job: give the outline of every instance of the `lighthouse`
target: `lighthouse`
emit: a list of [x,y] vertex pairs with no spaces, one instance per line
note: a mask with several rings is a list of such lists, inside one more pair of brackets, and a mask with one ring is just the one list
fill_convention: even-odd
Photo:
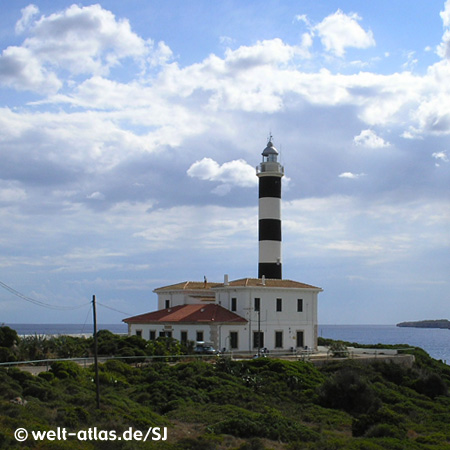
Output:
[[278,157],[279,153],[272,143],[272,136],[270,136],[268,144],[262,153],[262,161],[256,169],[256,173],[259,180],[259,208],[258,223],[259,255],[258,278],[282,279],[282,268],[281,249],[282,241],[281,218],[281,180],[284,174],[284,168],[278,161]]

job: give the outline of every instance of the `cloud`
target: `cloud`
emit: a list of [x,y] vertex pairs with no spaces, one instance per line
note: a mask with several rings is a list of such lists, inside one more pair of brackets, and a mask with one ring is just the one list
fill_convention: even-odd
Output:
[[214,181],[222,183],[221,185],[215,188],[213,192],[219,195],[225,195],[230,191],[232,186],[243,187],[253,187],[257,185],[257,180],[254,168],[241,159],[224,163],[221,165],[212,159],[206,157],[192,164],[186,172],[191,177],[203,180]]
[[11,182],[0,180],[0,203],[13,203],[20,202],[26,200],[27,196],[26,191],[20,187],[19,183],[15,182]]
[[36,5],[32,4],[31,4],[21,10],[22,14],[22,16],[20,20],[16,23],[15,31],[19,34],[23,32],[30,24],[34,16],[38,14],[39,13],[39,9]]
[[56,92],[63,86],[59,78],[59,70],[68,70],[73,75],[105,75],[123,59],[130,58],[143,68],[146,61],[152,66],[164,64],[172,58],[172,52],[166,44],[160,42],[155,46],[152,40],[146,41],[132,31],[128,20],[124,19],[117,20],[113,14],[99,5],[83,7],[74,4],[65,10],[34,20],[38,10],[36,6],[30,5],[22,10],[22,18],[16,23],[16,31],[22,33],[26,30],[30,36],[26,38],[21,46],[12,46],[5,49],[0,57],[0,82],[16,88],[48,92]]
[[87,195],[88,200],[89,199],[98,200],[103,200],[105,199],[105,195],[103,193],[96,191],[91,194]]
[[356,174],[355,174],[351,172],[344,172],[339,175],[339,178],[356,179],[360,178],[366,175],[364,173]]
[[436,159],[436,166],[438,167],[441,165],[438,163],[442,162],[446,162],[445,163],[449,162],[449,158],[446,151],[439,151],[441,152],[436,152],[432,153],[432,157]]
[[450,27],[450,0],[447,0],[445,3],[444,9],[445,10],[440,12],[440,17],[442,18],[444,27]]
[[362,130],[359,135],[354,137],[353,141],[354,141],[355,145],[360,146],[364,146],[370,148],[381,148],[389,146],[390,144],[382,139],[381,137],[377,136],[373,130],[368,129]]
[[444,11],[440,11],[440,15],[443,22],[444,29],[444,33],[442,39],[442,41],[437,48],[437,54],[441,57],[450,60],[450,0],[447,0],[444,7]]
[[5,49],[0,56],[0,83],[14,88],[20,90],[25,90],[36,91],[44,93],[56,92],[61,88],[63,84],[53,72],[49,71],[43,66],[38,58],[28,48],[12,46]]
[[333,53],[339,57],[344,56],[346,49],[350,47],[364,49],[375,45],[375,40],[372,31],[365,31],[358,23],[362,18],[357,14],[344,14],[339,8],[335,13],[328,16],[313,28],[314,32],[318,34],[326,50]]

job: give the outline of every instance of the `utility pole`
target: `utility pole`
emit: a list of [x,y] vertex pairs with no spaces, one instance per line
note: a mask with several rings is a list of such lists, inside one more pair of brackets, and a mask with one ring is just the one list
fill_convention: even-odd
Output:
[[93,320],[94,354],[95,377],[96,389],[96,405],[97,409],[100,409],[100,395],[99,382],[98,359],[98,351],[97,332],[97,328],[96,305],[96,298],[94,294],[92,299],[93,311]]
[[257,352],[258,357],[260,356],[261,346],[261,328],[260,311],[260,307],[258,310],[258,354]]

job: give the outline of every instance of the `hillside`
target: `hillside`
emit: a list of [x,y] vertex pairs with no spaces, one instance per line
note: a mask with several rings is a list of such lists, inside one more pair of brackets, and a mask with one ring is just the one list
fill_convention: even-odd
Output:
[[[450,449],[450,398],[447,393],[450,382],[450,367],[429,357],[423,350],[405,348],[405,352],[414,352],[417,361],[411,370],[395,364],[379,363],[362,366],[351,360],[334,361],[320,369],[304,361],[285,361],[269,358],[241,361],[215,357],[208,361],[158,362],[136,367],[117,360],[111,360],[100,366],[101,396],[100,410],[96,409],[94,374],[92,368],[83,368],[71,361],[53,363],[50,371],[34,376],[17,369],[0,369],[0,448],[82,449],[112,449],[211,450],[233,449],[248,450],[279,449],[293,450],[306,449]],[[167,427],[167,441],[113,440],[88,440],[87,429],[94,428],[119,434],[130,429],[146,432],[149,427]],[[72,432],[85,431],[82,445],[75,437],[67,439],[37,442],[30,437],[23,443],[15,442],[14,431],[20,427],[30,430],[56,430],[61,426]]]

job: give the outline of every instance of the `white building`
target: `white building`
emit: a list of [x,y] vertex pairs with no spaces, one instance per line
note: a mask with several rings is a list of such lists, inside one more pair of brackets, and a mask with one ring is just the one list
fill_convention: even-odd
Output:
[[287,351],[307,348],[312,350],[317,348],[317,314],[318,294],[323,289],[295,281],[281,279],[281,179],[284,174],[284,168],[277,161],[278,153],[270,140],[263,153],[263,162],[256,168],[259,181],[259,251],[258,278],[245,278],[229,282],[227,274],[222,283],[194,282],[183,282],[153,290],[158,296],[158,310],[126,319],[129,335],[139,335],[146,339],[156,339],[161,336],[168,336],[183,341],[202,341],[211,342],[216,349],[231,351],[254,352],[263,348],[269,351]]
[[256,352],[260,347],[270,350],[315,349],[317,345],[317,299],[320,288],[289,280],[246,278],[228,282],[225,277],[224,283],[186,282],[159,288],[154,291],[158,296],[158,310],[123,320],[129,325],[129,335],[139,335],[146,339],[155,339],[161,336],[173,337],[181,341],[204,341],[211,342],[215,348],[230,351]]

